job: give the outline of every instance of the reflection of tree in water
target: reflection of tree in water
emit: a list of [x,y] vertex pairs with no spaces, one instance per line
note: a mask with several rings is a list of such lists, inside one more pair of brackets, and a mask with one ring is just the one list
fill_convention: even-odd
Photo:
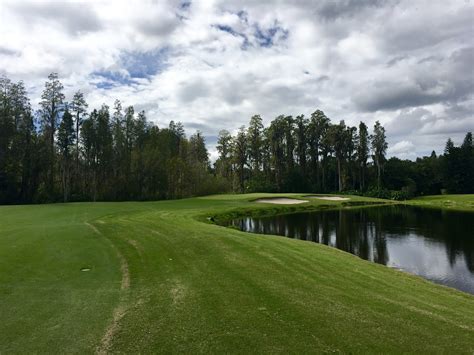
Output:
[[442,240],[446,247],[446,252],[451,265],[453,265],[457,257],[463,255],[467,268],[474,273],[474,215],[470,214],[454,214],[449,211],[438,212],[438,216],[432,225],[431,229],[427,228],[427,234],[430,238],[435,239]]
[[474,249],[470,249],[472,250],[465,251],[465,259],[466,265],[470,272],[473,273],[474,273]]
[[359,242],[359,246],[358,255],[362,258],[366,260],[372,260],[371,255],[370,249],[369,234],[369,228],[371,228],[371,224],[367,222],[367,217],[365,213],[359,212],[359,222],[358,226]]
[[347,221],[344,219],[345,215],[342,210],[340,210],[335,212],[336,220],[337,220],[336,227],[336,242],[335,246],[339,249],[351,252],[350,244],[348,238],[349,240],[347,233],[347,224],[346,226]]
[[367,224],[366,218],[366,214],[361,210],[355,210],[351,211],[346,211],[340,216],[346,220],[348,226],[346,234],[342,234],[338,237],[343,239],[346,235],[350,240],[351,248],[350,252],[364,259],[374,261],[373,252],[371,249],[370,235],[369,232],[370,225]]
[[367,260],[373,260],[372,254],[370,247],[368,228],[367,224],[365,222],[365,215],[362,211],[358,210],[353,211],[339,210],[337,214],[338,221],[337,238],[336,247],[349,252]]
[[[381,207],[306,213],[266,218],[242,219],[233,223],[244,230],[268,234],[276,234],[331,245],[359,256],[364,259],[387,265],[389,258],[387,243],[387,238],[405,238],[416,234],[435,242],[444,245],[449,262],[453,265],[461,255],[464,259],[468,269],[474,273],[474,217],[472,213],[465,213],[417,208],[402,206]],[[335,236],[335,244],[331,238]]]
[[[336,239],[335,247],[342,250],[349,252],[362,258],[368,260],[383,264],[387,264],[389,259],[387,244],[384,236],[383,225],[383,216],[379,214],[368,215],[365,209],[356,209],[354,210],[343,210],[323,212],[324,213],[312,215],[312,222],[317,221],[322,232],[320,242],[329,245],[331,244],[331,235],[335,235]],[[334,220],[334,224],[329,222]]]
[[383,230],[384,226],[383,215],[382,213],[378,213],[375,223],[374,234],[374,261],[378,263],[386,265],[388,261],[388,254],[385,236]]
[[321,217],[321,229],[320,227],[321,233],[321,243],[328,245],[330,244],[331,236],[331,230],[332,232],[331,223],[332,219],[329,214],[322,214]]
[[375,248],[380,255],[385,243],[380,241],[379,233],[388,236],[399,238],[409,237],[414,233],[422,236],[432,241],[442,244],[445,248],[447,254],[447,258],[452,266],[460,256],[464,259],[468,269],[474,273],[474,226],[474,217],[472,213],[467,213],[402,206],[392,206],[388,207],[363,209],[367,218],[366,225],[371,221],[375,223],[376,227],[374,231],[374,241],[378,242]]

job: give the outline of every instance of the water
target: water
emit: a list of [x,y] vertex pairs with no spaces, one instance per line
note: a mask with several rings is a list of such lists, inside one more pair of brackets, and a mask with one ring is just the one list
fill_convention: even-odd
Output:
[[245,231],[263,234],[273,234],[325,244],[349,252],[367,260],[403,270],[418,275],[434,282],[452,287],[469,293],[474,294],[474,213],[446,211],[405,206],[386,206],[380,207],[313,212],[309,212],[258,218],[245,218],[233,220],[231,224]]

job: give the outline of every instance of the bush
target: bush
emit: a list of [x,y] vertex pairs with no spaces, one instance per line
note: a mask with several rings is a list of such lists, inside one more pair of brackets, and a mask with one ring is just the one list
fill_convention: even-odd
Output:
[[274,184],[270,183],[269,180],[268,180],[263,177],[256,176],[251,178],[246,182],[245,191],[246,193],[257,192],[274,192],[277,190]]
[[369,197],[386,199],[397,200],[397,201],[411,199],[414,195],[414,191],[413,186],[408,186],[402,187],[402,190],[393,190],[374,188],[369,189],[365,194],[360,194],[363,196]]
[[392,194],[389,190],[381,188],[370,188],[364,195],[368,197],[379,198],[387,199],[391,199],[392,198]]
[[209,174],[201,182],[196,190],[194,194],[196,196],[213,195],[211,194],[228,193],[232,191],[230,182],[226,179],[222,177],[218,176],[214,176]]
[[400,201],[401,200],[406,200],[410,198],[407,192],[402,189],[401,191],[391,191],[391,199],[394,200]]

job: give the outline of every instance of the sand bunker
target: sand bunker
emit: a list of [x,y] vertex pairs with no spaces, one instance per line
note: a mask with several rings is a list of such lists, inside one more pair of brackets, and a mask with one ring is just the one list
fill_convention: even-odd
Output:
[[337,196],[305,196],[308,198],[317,199],[333,201],[346,201],[351,199],[349,198],[341,197]]
[[254,202],[261,203],[279,204],[288,205],[305,203],[310,202],[306,200],[301,200],[289,198],[266,198],[262,199],[259,199]]

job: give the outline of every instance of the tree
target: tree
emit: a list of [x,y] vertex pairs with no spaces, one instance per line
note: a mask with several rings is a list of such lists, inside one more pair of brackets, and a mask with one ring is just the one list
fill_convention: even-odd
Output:
[[452,138],[448,138],[447,143],[446,143],[444,152],[446,155],[450,154],[454,147],[454,144],[452,140],[450,139]]
[[34,171],[40,160],[34,159],[37,152],[36,146],[36,134],[31,111],[31,106],[23,82],[13,83],[6,77],[0,77],[0,203],[11,202],[31,202],[34,193],[37,187]]
[[286,116],[282,121],[284,128],[285,145],[286,169],[286,174],[293,170],[294,166],[294,153],[296,142],[295,144],[294,129],[294,120],[292,116]]
[[465,137],[461,146],[461,148],[465,150],[468,154],[472,153],[472,151],[474,148],[473,141],[472,132],[468,132]]
[[303,115],[296,116],[295,123],[296,147],[299,166],[300,166],[303,176],[306,177],[306,167],[308,148],[307,134],[309,121],[303,117],[305,116]]
[[284,176],[285,170],[285,139],[286,123],[284,122],[285,118],[284,116],[279,116],[271,122],[268,130],[267,131],[267,138],[269,142],[271,155],[271,169],[274,173],[274,178],[276,185],[278,191],[281,191],[283,187]]
[[461,146],[462,161],[465,168],[465,171],[463,185],[461,188],[463,193],[474,193],[474,146],[473,141],[472,132],[468,132],[465,137]]
[[[327,146],[323,146],[323,140],[326,135],[330,123],[330,119],[321,110],[317,110],[312,113],[308,126],[308,151],[311,163],[311,175],[313,179],[312,183],[316,190],[324,190],[325,186],[325,170],[326,158],[328,153]],[[323,182],[321,184],[320,163],[319,159],[321,152],[324,158],[321,170]]]
[[260,115],[255,115],[250,118],[249,126],[247,131],[248,151],[248,160],[251,167],[251,170],[254,174],[258,172],[261,166],[262,160],[262,150],[263,130],[264,126]]
[[40,103],[41,109],[42,127],[48,147],[49,152],[48,156],[49,162],[49,170],[47,180],[47,193],[52,197],[54,186],[55,162],[55,146],[54,141],[59,117],[59,113],[63,110],[63,102],[65,98],[63,91],[64,88],[58,77],[58,73],[52,73],[48,76],[48,80],[45,84],[45,88],[41,96],[41,101]]
[[347,126],[344,133],[344,137],[346,144],[344,154],[345,163],[345,167],[343,170],[343,182],[344,188],[348,187],[351,182],[351,188],[354,189],[357,172],[356,171],[356,156],[357,134],[357,128],[355,127]]
[[233,144],[233,153],[236,177],[239,191],[244,193],[245,171],[245,167],[247,163],[247,139],[245,130],[245,126],[241,126],[236,137],[235,138]]
[[205,141],[204,137],[201,131],[198,131],[189,138],[189,143],[190,147],[189,151],[192,161],[196,162],[201,165],[205,169],[209,169],[209,156],[208,152],[206,148]]
[[[187,138],[182,123],[171,121],[168,127],[160,129],[148,120],[144,111],[136,113],[132,105],[123,110],[120,101],[116,99],[112,116],[107,105],[88,113],[84,96],[80,91],[76,92],[70,106],[64,102],[63,88],[56,74],[51,74],[45,86],[39,111],[34,115],[23,82],[13,83],[7,78],[0,78],[0,203],[20,203],[56,201],[62,196],[62,200],[114,200],[176,198],[228,191],[231,185],[235,191],[299,191],[311,189],[315,192],[358,188],[363,191],[369,186],[378,185],[379,189],[367,192],[381,197],[404,198],[417,194],[434,194],[444,189],[456,193],[473,193],[474,179],[474,151],[472,133],[468,132],[459,147],[449,139],[443,156],[433,153],[414,162],[393,157],[385,162],[387,146],[384,128],[377,121],[373,134],[369,136],[366,124],[360,121],[359,128],[347,126],[343,121],[334,126],[322,110],[315,110],[308,121],[303,115],[295,116],[279,115],[265,128],[259,115],[251,117],[248,130],[242,127],[234,137],[226,130],[220,131],[217,144],[218,158],[211,170],[204,134],[199,131]],[[370,146],[374,164],[367,164]]]
[[169,124],[169,128],[170,130],[174,135],[176,143],[176,151],[179,152],[182,146],[182,144],[181,144],[185,139],[186,138],[184,128],[181,122],[179,122],[175,123],[172,119]]
[[95,191],[94,201],[97,200],[97,195],[99,192],[102,196],[106,196],[108,197],[112,195],[110,191],[112,187],[108,182],[111,174],[111,166],[113,150],[112,135],[110,121],[109,107],[104,104],[98,112],[96,118],[96,134],[95,138],[96,158],[97,158],[95,175],[96,179],[95,186],[97,186]]
[[12,83],[8,78],[2,77],[0,79],[0,86],[1,90],[0,95],[0,175],[0,202],[7,202],[16,196],[14,167],[12,165],[14,158],[12,152],[12,142],[14,141],[15,131],[16,131],[12,113],[13,109],[12,90]]
[[127,166],[128,162],[127,158],[129,155],[125,134],[125,126],[124,117],[120,100],[115,100],[114,105],[114,110],[111,124],[111,128],[113,141],[113,156],[112,167],[114,179],[116,186],[114,193],[116,199],[124,199],[128,198],[128,193],[129,187],[126,181],[127,177],[126,172],[128,172],[129,167]]
[[263,177],[266,181],[267,185],[268,186],[272,185],[271,176],[272,176],[271,167],[272,163],[271,162],[271,146],[269,136],[269,131],[268,133],[269,128],[264,128],[263,132],[262,133],[263,138],[262,139],[262,169]]
[[135,141],[132,153],[132,170],[135,182],[135,195],[140,199],[144,199],[143,193],[144,181],[145,180],[144,171],[143,152],[146,140],[148,136],[148,124],[145,111],[139,112],[133,128],[134,141]]
[[344,187],[343,183],[342,170],[342,165],[344,162],[347,144],[348,142],[345,122],[342,120],[339,125],[330,125],[328,135],[336,157],[337,165],[338,186],[338,190],[342,191]]
[[216,148],[219,155],[217,160],[215,164],[217,173],[221,175],[222,177],[226,178],[230,178],[232,170],[232,156],[233,146],[232,148],[233,139],[230,133],[226,130],[221,130],[218,135],[217,145]]
[[385,161],[385,156],[388,146],[387,141],[386,143],[385,128],[377,120],[374,126],[374,131],[370,138],[373,155],[372,157],[377,168],[377,185],[380,190],[381,186],[381,173],[383,165]]
[[357,143],[357,160],[359,171],[359,185],[361,190],[365,190],[365,181],[367,166],[367,162],[369,154],[369,138],[367,125],[361,121],[359,125],[359,133]]
[[80,140],[79,138],[81,125],[87,113],[88,104],[85,100],[84,95],[81,91],[77,91],[74,95],[71,104],[71,110],[74,115],[74,119],[76,143],[76,170],[79,171],[79,144]]
[[19,188],[17,198],[23,202],[32,202],[35,193],[37,189],[37,177],[41,161],[37,151],[37,136],[29,98],[28,98],[26,90],[22,81],[12,85],[12,91],[16,132],[15,137],[12,143],[13,153],[13,158],[16,162],[17,166],[17,172],[19,179]]
[[134,126],[135,124],[134,107],[130,106],[125,109],[125,112],[123,126],[124,142],[125,144],[124,149],[123,160],[123,164],[122,168],[124,176],[124,182],[126,187],[126,191],[127,197],[130,193],[131,187],[131,173],[132,155],[132,151],[135,141],[135,136],[134,134],[135,130]]
[[94,109],[89,116],[82,124],[80,137],[81,141],[84,164],[84,192],[88,195],[86,199],[91,199],[95,201],[97,197],[96,175],[97,167],[97,131],[96,133],[98,111]]
[[472,133],[468,131],[460,147],[455,147],[453,141],[449,138],[446,144],[443,168],[444,184],[448,191],[452,193],[470,193],[474,192],[474,150],[472,138]]
[[209,175],[210,164],[209,159],[209,155],[205,143],[204,135],[198,130],[195,134],[191,135],[189,139],[188,160],[188,164],[187,164],[189,172],[188,177],[188,184],[192,189],[188,192],[193,195],[200,194],[203,186],[206,186]]
[[323,129],[321,133],[320,151],[321,159],[321,191],[329,191],[327,180],[328,170],[329,169],[328,164],[329,158],[333,152],[331,128],[333,125],[329,122],[324,126],[322,127]]
[[63,201],[66,202],[68,201],[70,192],[70,167],[72,152],[76,139],[73,119],[71,114],[67,108],[66,109],[63,115],[62,120],[59,126],[58,133],[58,137],[57,141],[59,150],[61,157],[61,170],[63,197]]

